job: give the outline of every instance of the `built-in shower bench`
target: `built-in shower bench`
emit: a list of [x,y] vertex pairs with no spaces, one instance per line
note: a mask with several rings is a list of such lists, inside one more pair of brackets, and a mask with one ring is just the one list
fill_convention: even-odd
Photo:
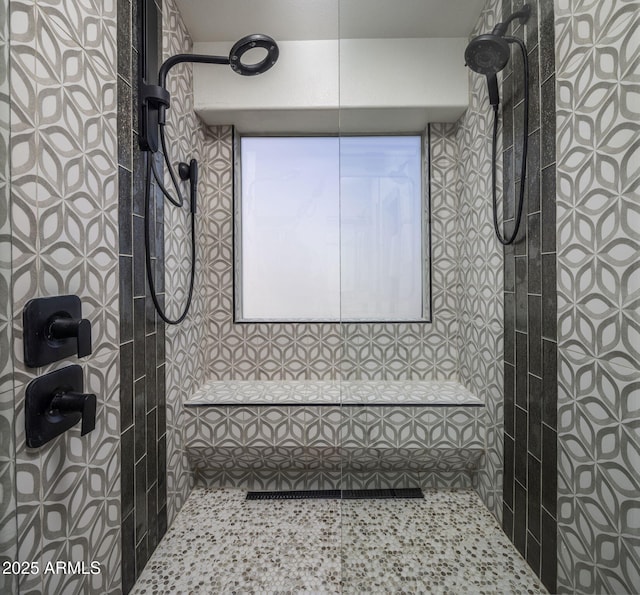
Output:
[[185,403],[186,420],[184,434],[186,451],[198,482],[211,486],[253,489],[330,489],[341,488],[471,486],[485,446],[484,403],[456,381],[213,381],[207,383]]

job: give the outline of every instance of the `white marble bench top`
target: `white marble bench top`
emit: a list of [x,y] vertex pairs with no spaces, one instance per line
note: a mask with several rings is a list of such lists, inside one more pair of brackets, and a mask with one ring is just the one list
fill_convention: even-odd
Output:
[[184,405],[189,406],[222,405],[232,406],[253,405],[386,405],[442,406],[449,405],[484,406],[483,402],[456,381],[412,381],[211,381],[204,384]]

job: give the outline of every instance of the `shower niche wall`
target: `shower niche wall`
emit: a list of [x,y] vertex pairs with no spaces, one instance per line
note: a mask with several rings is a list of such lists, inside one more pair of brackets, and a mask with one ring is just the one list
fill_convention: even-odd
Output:
[[[459,383],[456,251],[456,147],[454,122],[467,105],[467,73],[458,59],[483,3],[476,2],[477,14],[455,28],[455,15],[447,14],[429,28],[424,14],[414,15],[422,29],[405,16],[381,33],[381,22],[390,23],[381,4],[366,29],[358,29],[362,6],[336,2],[315,20],[309,11],[291,18],[298,26],[273,22],[264,14],[252,22],[222,21],[215,26],[229,38],[255,30],[272,35],[281,49],[277,66],[258,79],[196,64],[193,68],[193,95],[186,98],[196,107],[202,187],[200,289],[195,298],[193,318],[202,322],[188,330],[205,349],[195,354],[196,390],[184,395],[184,448],[197,481],[216,486],[231,485],[257,490],[356,487],[477,486],[477,471],[484,448],[483,399]],[[192,50],[199,54],[222,54],[230,42],[206,40],[196,4],[178,2],[178,9],[195,41]],[[273,170],[280,165],[305,182],[299,192],[333,197],[334,207],[321,200],[324,211],[279,186]],[[313,176],[313,159],[302,161],[304,138],[335,153],[333,163],[318,169],[335,170],[335,176]],[[375,289],[391,303],[409,302],[406,311],[381,313],[370,311]],[[421,53],[438,50],[447,56],[438,64],[415,76]],[[306,275],[318,290],[302,288],[304,269],[314,267],[322,259],[317,274]],[[368,148],[368,158],[357,157],[357,146],[372,141],[364,136],[377,138],[378,148]],[[401,69],[388,54],[392,46],[411,62]],[[288,256],[298,259],[300,273],[293,273],[281,262]],[[298,248],[279,240],[295,234],[302,240]],[[430,76],[444,80],[438,91],[431,90]],[[314,72],[298,67],[313,56]],[[414,269],[413,277],[397,275],[402,267]],[[353,295],[360,299],[361,313],[352,309]],[[326,299],[316,299],[321,286],[328,290]],[[445,23],[449,37],[435,37]],[[252,287],[249,268],[262,285]],[[263,157],[255,147],[272,144]],[[166,246],[167,262],[178,245]],[[173,115],[182,124],[189,111]],[[408,283],[413,283],[413,307],[410,303]],[[264,262],[268,249],[279,255]],[[270,205],[267,188],[278,196]],[[319,99],[316,92],[320,85],[327,93]],[[418,198],[410,203],[408,186]],[[407,93],[389,93],[389,85]],[[302,219],[295,219],[295,210],[304,211]],[[215,445],[203,437],[217,436]]]

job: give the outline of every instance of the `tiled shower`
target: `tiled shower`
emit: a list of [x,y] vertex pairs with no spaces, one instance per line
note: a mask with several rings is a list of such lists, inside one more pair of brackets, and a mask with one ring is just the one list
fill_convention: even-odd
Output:
[[[533,0],[530,22],[512,31],[526,40],[531,68],[530,136],[524,222],[515,246],[503,248],[492,237],[490,183],[491,116],[483,77],[469,74],[469,106],[457,123],[431,123],[424,135],[430,165],[424,175],[430,190],[432,320],[428,323],[238,323],[234,321],[234,174],[238,135],[232,124],[208,127],[194,112],[193,67],[180,65],[169,81],[173,102],[168,114],[173,162],[192,155],[201,162],[195,290],[192,312],[182,326],[165,326],[155,314],[145,277],[143,204],[145,157],[138,149],[138,82],[141,0],[91,2],[14,0],[0,3],[0,393],[0,559],[4,562],[98,561],[101,573],[0,573],[1,593],[128,593],[198,484],[188,452],[190,414],[183,405],[208,381],[380,381],[457,380],[483,402],[484,455],[473,477],[455,473],[439,478],[438,488],[473,490],[550,593],[640,593],[640,304],[640,215],[638,139],[639,3],[635,1]],[[37,450],[25,446],[25,391],[30,380],[75,361],[28,369],[23,360],[23,308],[30,299],[61,294],[79,294],[93,331],[93,354],[81,362],[86,388],[99,396],[95,431],[81,438],[77,427]],[[154,183],[152,257],[163,303],[173,312],[182,304],[189,271],[184,248],[189,220],[164,204]],[[515,55],[501,79],[502,113],[498,168],[505,201],[502,216],[507,230],[513,218],[523,115],[522,84]],[[159,0],[163,57],[193,50],[193,43],[174,0]],[[488,0],[470,36],[486,32],[524,3],[516,0]]]

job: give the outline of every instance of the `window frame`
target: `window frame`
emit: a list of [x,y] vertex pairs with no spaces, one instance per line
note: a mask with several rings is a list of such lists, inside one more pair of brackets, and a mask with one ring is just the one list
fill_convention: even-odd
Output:
[[[413,324],[433,323],[432,266],[433,252],[432,243],[431,138],[429,123],[426,130],[421,132],[361,133],[257,133],[246,132],[241,133],[233,126],[232,159],[233,168],[232,183],[232,280],[233,324]],[[348,137],[383,137],[390,136],[396,137],[407,136],[420,138],[421,154],[421,177],[422,187],[421,196],[422,272],[422,317],[413,319],[391,319],[303,318],[292,319],[282,318],[245,318],[242,314],[242,224],[241,220],[242,202],[242,165],[241,144],[242,138],[302,138],[325,137],[339,138]]]

